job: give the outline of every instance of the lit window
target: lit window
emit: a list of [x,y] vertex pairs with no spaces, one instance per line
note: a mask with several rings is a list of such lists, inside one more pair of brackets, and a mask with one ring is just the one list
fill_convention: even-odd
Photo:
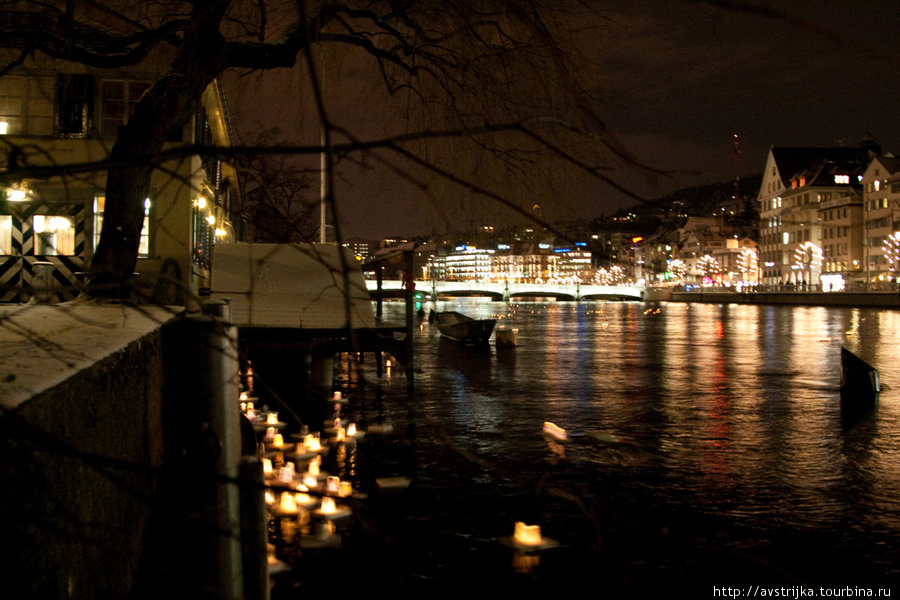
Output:
[[36,215],[32,218],[32,224],[34,235],[34,255],[57,256],[70,256],[75,254],[75,231],[73,222],[66,216]]
[[12,217],[7,215],[0,215],[0,255],[5,255],[7,256],[12,254]]
[[848,184],[850,183],[850,179],[849,175],[835,175],[834,178],[835,184]]
[[[138,252],[139,257],[145,258],[150,255],[150,212],[152,205],[151,201],[148,197],[144,203],[144,216]],[[94,207],[94,249],[98,246],[103,223],[103,217],[105,206],[105,196],[95,196]]]

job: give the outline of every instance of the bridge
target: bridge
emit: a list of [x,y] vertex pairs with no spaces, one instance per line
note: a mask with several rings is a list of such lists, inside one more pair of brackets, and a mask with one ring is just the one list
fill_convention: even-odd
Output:
[[[416,291],[429,294],[436,298],[440,296],[454,297],[477,296],[487,296],[499,301],[517,298],[551,297],[560,300],[642,300],[642,286],[578,284],[549,284],[498,282],[456,281],[415,281]],[[366,280],[367,288],[373,297],[380,296],[384,298],[404,297],[404,286],[402,280],[383,280],[380,295],[377,290],[377,280]]]

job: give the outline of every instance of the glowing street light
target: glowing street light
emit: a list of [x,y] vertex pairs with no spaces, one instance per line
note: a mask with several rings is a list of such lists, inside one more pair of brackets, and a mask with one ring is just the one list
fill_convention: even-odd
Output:
[[702,277],[707,277],[720,271],[720,267],[717,260],[708,254],[701,257],[698,261],[697,268]]
[[900,230],[888,236],[882,248],[884,252],[885,257],[888,262],[890,270],[895,272],[900,271]]
[[737,262],[740,272],[747,275],[746,280],[750,279],[749,274],[757,272],[758,266],[758,260],[757,253],[755,250],[748,248],[744,248],[740,254]]
[[684,278],[687,272],[687,264],[683,261],[679,259],[674,259],[669,262],[668,270],[676,280],[680,280]]

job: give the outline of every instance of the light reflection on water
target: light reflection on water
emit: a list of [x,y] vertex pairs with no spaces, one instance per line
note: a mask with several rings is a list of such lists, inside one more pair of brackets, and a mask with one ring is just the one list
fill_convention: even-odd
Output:
[[[900,312],[857,309],[651,303],[494,303],[470,300],[440,303],[439,310],[455,309],[474,317],[501,316],[503,326],[519,328],[518,348],[466,348],[440,338],[436,326],[425,324],[416,332],[417,370],[414,408],[419,485],[448,490],[466,507],[465,516],[453,514],[455,503],[442,504],[430,518],[452,522],[458,536],[493,536],[521,517],[523,490],[538,482],[576,491],[632,519],[646,508],[648,517],[678,528],[682,517],[718,532],[717,542],[731,548],[757,548],[770,559],[821,543],[829,546],[829,562],[811,566],[790,557],[778,569],[798,569],[791,575],[823,579],[838,574],[845,559],[872,566],[869,575],[896,575],[900,552],[895,545],[900,529],[900,408],[895,403],[900,383]],[[838,398],[840,345],[879,367],[885,386],[878,411],[851,427],[842,424]],[[560,512],[525,511],[545,520],[544,527],[576,548],[588,526],[583,513],[565,504]],[[573,440],[559,454],[552,451],[539,433],[545,420],[565,428]],[[495,520],[478,519],[476,504],[493,493]],[[387,321],[402,320],[402,305],[386,305]],[[461,470],[458,452],[476,466]],[[402,378],[396,371],[389,389]],[[614,531],[609,520],[597,519]]]

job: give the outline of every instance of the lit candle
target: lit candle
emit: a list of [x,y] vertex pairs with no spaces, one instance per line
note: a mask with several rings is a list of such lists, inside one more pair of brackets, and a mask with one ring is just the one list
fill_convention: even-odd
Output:
[[243,391],[240,394],[240,400],[242,401],[246,401],[248,397],[247,392]]
[[340,489],[340,478],[336,476],[329,476],[326,481],[326,491],[330,493],[338,493]]
[[277,448],[283,448],[284,443],[282,434],[279,433],[274,435],[272,445]]
[[328,514],[332,514],[336,512],[336,505],[334,499],[326,496],[322,498],[321,506],[320,509],[322,513]]
[[346,435],[351,437],[356,435],[357,432],[355,423],[350,422],[346,430]]
[[293,481],[294,473],[293,469],[289,468],[285,466],[280,469],[278,478],[280,482],[285,483],[290,483]]
[[344,428],[340,427],[337,428],[336,437],[336,441],[340,442],[344,440],[345,436],[345,432]]
[[312,452],[315,452],[321,449],[320,442],[318,438],[311,433],[304,438],[304,442],[307,449]]
[[295,500],[298,505],[307,505],[312,502],[311,497],[308,493],[301,493],[295,493]]
[[341,401],[342,399],[342,393],[339,391],[334,391],[333,398],[334,401]]
[[275,436],[275,428],[273,427],[268,427],[265,433],[264,438],[269,441],[273,440]]
[[540,545],[542,543],[540,526],[536,525],[527,525],[523,522],[516,522],[514,532],[514,540],[518,543],[525,545],[532,546]]
[[309,488],[315,488],[318,484],[317,477],[307,472],[303,478],[303,485]]
[[267,416],[267,424],[277,424],[278,422],[278,414],[274,412],[270,412]]
[[320,472],[319,465],[317,461],[311,461],[308,466],[308,473],[314,476],[318,476]]
[[282,511],[289,512],[297,512],[297,504],[293,494],[287,492],[281,493],[280,503],[280,507]]
[[265,500],[267,504],[272,504],[275,502],[275,498],[274,494],[271,489],[270,491],[268,488],[265,492]]
[[262,458],[263,471],[265,476],[271,476],[273,472],[273,466],[271,460],[268,458]]
[[352,487],[350,481],[340,481],[340,488],[339,495],[342,497],[346,497],[352,495]]

